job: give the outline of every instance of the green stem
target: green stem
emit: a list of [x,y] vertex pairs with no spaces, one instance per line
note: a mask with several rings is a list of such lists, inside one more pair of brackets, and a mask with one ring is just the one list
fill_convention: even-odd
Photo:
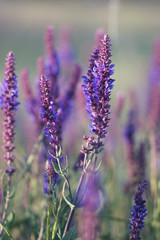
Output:
[[8,208],[9,204],[11,187],[11,175],[8,175],[7,191],[7,194],[5,200],[5,204],[3,213],[2,217],[2,221],[0,229],[0,238],[2,236],[3,230],[4,229],[5,229],[2,224],[3,222],[4,224],[4,220],[5,221]]
[[11,234],[7,229],[4,224],[3,225],[0,221],[0,225],[4,230],[8,236],[11,240],[14,240],[13,236]]
[[[51,211],[51,202],[50,189],[49,190],[49,203],[47,215],[47,233],[46,240],[50,240],[50,225]],[[52,185],[50,184],[49,184],[50,186]]]
[[33,148],[31,153],[28,158],[26,162],[26,166],[24,170],[18,179],[16,184],[15,187],[16,188],[25,175],[26,173],[29,169],[32,164],[32,163],[37,155],[37,153],[40,147],[44,136],[44,132],[42,131],[38,138],[38,139]]
[[57,230],[58,220],[61,208],[61,205],[63,197],[63,189],[62,189],[59,203],[57,213],[55,222],[53,226],[52,235],[52,240],[54,240],[56,235]]

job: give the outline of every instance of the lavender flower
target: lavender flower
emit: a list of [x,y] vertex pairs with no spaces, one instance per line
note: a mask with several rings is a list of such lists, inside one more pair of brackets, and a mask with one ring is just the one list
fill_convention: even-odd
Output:
[[41,110],[41,117],[42,117],[44,122],[45,122],[44,130],[45,132],[45,136],[49,137],[50,144],[54,144],[58,146],[60,144],[60,140],[58,136],[57,137],[56,126],[56,112],[54,106],[53,100],[49,89],[48,82],[47,78],[43,75],[42,75],[40,80],[41,96],[41,103],[42,101]]
[[53,43],[53,36],[54,30],[52,26],[48,26],[46,29],[45,38],[45,48],[46,52],[45,67],[45,75],[46,75],[48,79],[48,83],[52,93],[54,94],[54,98],[57,98],[59,94],[59,91],[57,82],[57,78],[59,74],[59,63],[57,53],[54,48]]
[[75,65],[73,74],[70,80],[68,89],[67,90],[65,93],[64,97],[63,95],[61,102],[60,100],[60,105],[62,110],[63,116],[63,121],[65,121],[68,116],[70,112],[70,108],[71,102],[73,99],[75,95],[77,85],[80,77],[81,72],[81,68],[78,64],[76,65]]
[[32,117],[36,119],[37,117],[36,105],[37,103],[36,98],[35,98],[31,87],[29,82],[28,69],[22,69],[21,74],[21,78],[24,94],[26,106],[28,111],[31,115]]
[[67,69],[65,70],[70,70],[68,69],[72,66],[74,59],[74,53],[71,41],[71,30],[68,26],[64,26],[60,29],[59,40],[59,46],[58,50],[60,59],[61,60],[60,62],[63,67]]
[[95,49],[98,45],[99,47],[99,43],[100,44],[102,39],[103,39],[105,33],[104,29],[101,28],[97,29],[97,30],[95,34],[94,41],[94,43]]
[[113,82],[116,81],[110,77],[113,73],[112,67],[115,65],[111,64],[110,56],[111,57],[110,49],[111,43],[110,45],[110,40],[108,35],[104,35],[104,38],[101,43],[99,49],[96,49],[91,56],[89,69],[87,73],[88,77],[83,77],[84,81],[83,89],[87,104],[86,110],[87,110],[91,118],[90,118],[92,125],[91,127],[90,125],[91,130],[91,134],[95,134],[100,138],[104,138],[107,132],[108,122],[109,124],[110,103],[109,105],[111,91],[110,93],[110,91],[113,87]]
[[52,160],[56,162],[56,159],[53,157],[56,153],[55,146],[60,146],[61,140],[59,136],[59,134],[57,125],[57,112],[55,111],[55,107],[53,103],[53,99],[50,92],[48,84],[48,81],[44,74],[43,76],[42,74],[40,81],[41,97],[41,116],[45,124],[44,127],[45,136],[49,138],[49,142],[51,146],[50,149],[52,153],[52,155],[48,156],[48,158],[45,163],[44,182],[44,193],[49,193],[49,183],[53,182],[53,187],[57,181],[57,179],[58,175],[55,173],[54,168],[51,161]]
[[4,119],[3,122],[3,140],[4,144],[3,149],[5,153],[4,155],[4,159],[6,160],[8,165],[8,169],[6,171],[10,176],[15,170],[11,165],[15,158],[13,151],[15,147],[14,143],[15,135],[14,128],[15,130],[15,113],[19,104],[17,100],[18,95],[17,84],[17,78],[15,74],[15,60],[13,52],[12,51],[8,53],[6,60],[5,71],[4,76],[5,74],[4,84],[3,82],[2,87],[1,92],[2,90],[1,99],[1,104],[3,112]]
[[144,226],[144,218],[145,218],[147,214],[146,212],[147,210],[145,204],[145,199],[144,201],[142,195],[144,191],[147,184],[146,180],[143,180],[140,185],[139,185],[135,194],[134,200],[135,204],[131,213],[132,218],[128,219],[130,220],[130,226],[129,224],[130,230],[130,239],[133,240],[139,240],[141,239],[140,234],[141,231]]

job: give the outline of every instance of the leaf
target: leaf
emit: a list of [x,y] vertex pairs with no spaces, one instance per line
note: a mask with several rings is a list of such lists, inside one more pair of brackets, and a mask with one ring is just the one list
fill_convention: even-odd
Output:
[[6,223],[12,223],[13,222],[15,217],[15,214],[12,210],[7,217],[6,221],[8,222]]
[[8,198],[10,199],[14,198],[16,190],[15,192],[15,188],[14,187]]
[[62,155],[62,150],[60,146],[59,149],[58,153],[59,159]]
[[97,154],[101,153],[104,149],[104,147],[100,148],[98,151],[98,149],[94,152]]
[[54,171],[60,175],[62,175],[62,174],[57,163],[56,163],[52,160],[51,160],[54,167]]
[[63,240],[75,240],[76,238],[77,232],[77,228],[78,227],[74,226],[73,227],[69,229],[69,230],[66,234],[62,239]]
[[7,229],[4,224],[3,225],[0,221],[0,225],[4,230],[8,236],[11,240],[15,240],[11,234]]

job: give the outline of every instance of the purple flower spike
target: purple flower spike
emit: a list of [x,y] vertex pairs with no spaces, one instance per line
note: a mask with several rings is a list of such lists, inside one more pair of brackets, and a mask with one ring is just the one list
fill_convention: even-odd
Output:
[[91,56],[89,69],[87,73],[88,77],[83,77],[84,83],[84,85],[82,85],[87,104],[86,109],[89,114],[91,118],[90,118],[92,125],[91,127],[90,125],[91,130],[91,134],[95,134],[100,138],[104,138],[107,132],[106,128],[107,129],[110,118],[109,119],[110,109],[110,103],[109,105],[111,89],[113,88],[113,83],[115,80],[111,78],[112,73],[113,75],[113,70],[111,69],[115,66],[111,63],[110,56],[111,58],[110,48],[111,44],[108,35],[104,35],[104,38],[101,43],[99,49],[96,49]]
[[81,72],[81,68],[78,64],[76,65],[75,65],[73,74],[68,85],[69,85],[69,86],[65,94],[62,98],[61,102],[60,103],[63,114],[63,121],[65,121],[68,116],[70,112],[70,106],[76,93],[77,84],[78,84],[80,77]]
[[55,99],[58,98],[59,92],[57,80],[59,73],[59,62],[56,50],[55,50],[53,42],[54,42],[54,29],[52,26],[48,26],[46,29],[45,38],[45,43],[46,55],[44,65],[44,69],[45,75],[46,75],[48,79],[48,83],[52,93],[54,94],[54,97]]
[[142,195],[145,190],[146,184],[147,186],[147,181],[145,180],[143,180],[140,185],[139,185],[135,194],[134,200],[135,204],[131,213],[132,218],[128,220],[130,220],[130,226],[129,224],[130,230],[130,239],[133,240],[139,240],[141,239],[140,234],[141,231],[144,226],[144,218],[145,218],[147,214],[146,212],[147,210],[145,204],[145,199],[144,201]]
[[24,94],[25,101],[26,105],[26,107],[28,111],[31,115],[32,117],[36,118],[37,113],[36,110],[37,110],[36,107],[36,100],[33,93],[29,80],[29,76],[28,69],[22,69],[21,73],[21,77],[19,78],[21,78]]
[[15,147],[14,143],[15,135],[14,128],[15,130],[15,113],[19,104],[17,100],[18,95],[17,84],[17,78],[15,74],[15,60],[13,52],[12,51],[8,53],[6,60],[5,71],[4,75],[5,77],[3,85],[2,83],[1,96],[1,104],[3,112],[4,119],[3,122],[3,140],[4,144],[3,149],[5,153],[4,155],[4,159],[6,160],[8,165],[8,169],[5,171],[10,175],[16,170],[11,166],[11,162],[13,162],[15,158],[15,156],[13,152]]
[[58,146],[59,146],[60,142],[60,140],[57,133],[56,126],[56,113],[52,97],[49,89],[48,82],[47,78],[43,75],[42,75],[40,80],[41,98],[41,116],[45,124],[44,129],[45,134],[48,138],[49,137],[50,144],[54,144]]

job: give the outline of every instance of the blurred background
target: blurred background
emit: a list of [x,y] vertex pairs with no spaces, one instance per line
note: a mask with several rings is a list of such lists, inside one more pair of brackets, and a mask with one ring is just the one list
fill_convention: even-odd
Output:
[[153,40],[156,36],[160,34],[160,2],[154,0],[150,1],[144,0],[135,1],[131,0],[74,0],[72,1],[66,0],[0,0],[0,75],[2,80],[3,76],[5,57],[8,51],[13,50],[16,56],[17,70],[17,75],[19,75],[20,70],[25,67],[29,69],[31,77],[34,79],[36,75],[36,58],[44,55],[44,51],[43,42],[45,29],[49,24],[55,27],[55,40],[58,45],[59,34],[61,27],[68,25],[71,29],[72,41],[75,51],[77,60],[83,67],[83,76],[87,70],[89,55],[93,49],[95,32],[98,28],[102,28],[110,35],[112,42],[113,55],[112,59],[116,66],[115,71],[116,85],[115,83],[114,94],[119,90],[126,91],[130,87],[134,86],[139,88],[139,81],[146,81]]
[[[103,29],[110,35],[112,46],[112,60],[115,65],[115,70],[114,77],[116,80],[112,95],[113,109],[116,102],[117,93],[120,91],[128,94],[131,89],[135,89],[140,100],[133,95],[132,101],[137,100],[138,104],[135,108],[141,104],[141,96],[148,98],[145,94],[148,83],[154,39],[160,35],[160,0],[67,0],[0,0],[0,82],[3,81],[3,75],[6,55],[9,51],[13,50],[16,58],[16,71],[20,88],[20,94],[22,102],[20,109],[17,113],[16,127],[20,129],[20,133],[17,138],[16,133],[17,148],[17,158],[21,164],[23,159],[22,156],[26,159],[26,155],[25,142],[29,145],[28,150],[29,154],[34,143],[31,141],[34,127],[30,123],[29,116],[25,121],[21,113],[26,111],[20,79],[20,73],[23,68],[28,68],[30,75],[29,79],[34,86],[37,75],[37,66],[36,62],[37,58],[45,55],[44,44],[44,36],[46,27],[50,25],[54,27],[55,48],[59,49],[60,43],[61,30],[67,26],[71,31],[71,39],[74,51],[75,61],[82,66],[82,75],[86,75],[89,63],[88,60],[95,44],[94,40],[97,29]],[[115,155],[115,162],[119,160],[118,169],[113,167],[116,175],[111,173],[107,175],[107,183],[118,174],[118,176],[109,184],[108,196],[111,196],[111,204],[115,213],[118,207],[117,200],[121,195],[122,188],[117,188],[122,182],[122,187],[127,175],[123,173],[126,167],[121,130],[124,125],[120,128],[120,125],[112,121],[111,129],[114,137],[114,130],[119,129],[118,136],[121,141],[117,141],[118,151],[114,150],[114,139],[108,142],[107,148],[112,154],[112,149]],[[66,149],[77,145],[78,152],[82,143],[82,136],[84,133],[76,122],[83,120],[78,116],[72,120],[71,116],[66,131],[65,136],[70,136],[70,142],[67,137]],[[117,217],[125,214],[123,206],[126,210],[125,202],[122,195],[122,208],[119,208]],[[117,235],[115,239],[122,239],[117,237],[119,233],[123,235],[125,231],[113,230]],[[115,179],[117,179],[116,191],[112,191],[115,186]],[[0,112],[0,130],[2,122],[2,115]],[[150,99],[145,102],[144,112]],[[112,163],[114,161],[111,157],[110,165],[117,166]],[[76,154],[70,149],[72,155]],[[36,212],[40,213],[38,207]],[[88,128],[86,123],[84,128]],[[33,191],[35,197],[37,193]],[[149,239],[155,239],[150,236]],[[33,186],[34,191],[36,186]]]

